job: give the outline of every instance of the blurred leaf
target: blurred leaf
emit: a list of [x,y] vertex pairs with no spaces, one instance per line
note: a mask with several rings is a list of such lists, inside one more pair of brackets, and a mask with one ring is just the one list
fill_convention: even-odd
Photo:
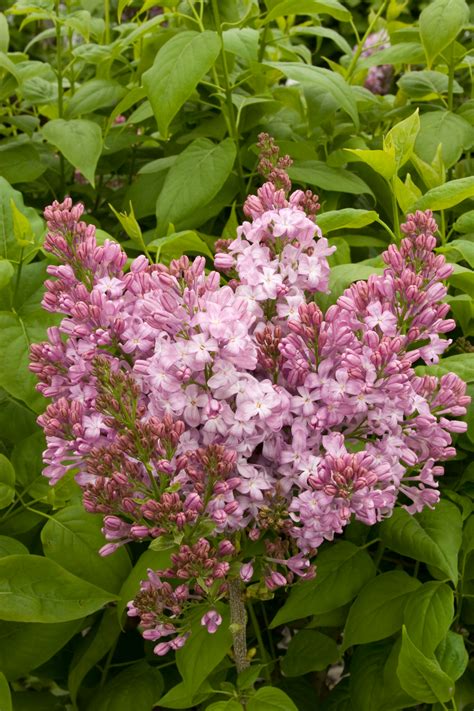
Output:
[[292,638],[286,654],[281,663],[281,667],[285,676],[290,677],[301,676],[312,671],[321,671],[330,665],[336,663],[340,656],[336,642],[330,637],[314,630],[301,630]]
[[157,200],[156,209],[159,230],[163,235],[171,222],[178,231],[183,221],[212,200],[222,188],[232,169],[236,154],[236,148],[234,142],[229,138],[217,144],[205,138],[201,138],[194,141],[179,155],[167,174],[163,188]]
[[388,152],[384,150],[352,149],[347,148],[346,150],[354,155],[359,160],[370,166],[375,172],[379,174],[388,181],[396,174],[397,168],[394,151]]
[[319,214],[316,221],[321,230],[325,233],[344,228],[350,228],[354,229],[362,227],[372,223],[378,219],[378,215],[375,211],[350,208],[343,208],[338,210],[330,211]]
[[28,549],[19,541],[13,538],[6,536],[0,535],[0,558],[10,555],[24,554],[28,554]]
[[341,4],[335,0],[284,0],[277,4],[269,11],[264,20],[264,25],[280,17],[295,14],[300,15],[323,14],[327,14],[342,22],[349,22],[351,19],[351,12]]
[[157,54],[152,67],[143,74],[143,83],[152,106],[159,130],[163,138],[167,138],[170,123],[179,110],[190,96],[198,84],[212,67],[220,52],[220,42],[216,32],[207,30],[201,33],[193,31],[181,31],[164,44]]
[[421,198],[416,202],[413,208],[415,210],[423,210],[430,209],[434,211],[446,209],[452,207],[469,198],[474,197],[474,177],[468,177],[450,181],[438,187],[432,188]]
[[249,700],[247,704],[247,711],[298,711],[296,706],[292,701],[289,696],[279,689],[268,687],[262,687]]
[[131,711],[152,711],[162,692],[164,684],[160,671],[144,661],[140,661],[121,672],[96,693],[87,708],[88,711]]
[[[404,92],[411,98],[420,100],[425,99],[432,99],[442,95],[447,94],[449,87],[449,77],[441,72],[437,71],[424,70],[420,71],[415,71],[407,72],[401,76],[397,83]],[[453,81],[453,93],[463,93],[463,88],[458,82]]]
[[123,98],[126,93],[126,89],[117,82],[112,80],[100,79],[93,79],[81,85],[69,99],[67,103],[66,112],[67,117],[73,118],[85,114],[91,113],[105,107],[114,106]]
[[416,138],[420,129],[420,122],[418,108],[412,115],[396,124],[388,132],[384,138],[384,152],[394,153],[395,162],[398,169],[406,163],[412,155]]
[[282,72],[285,76],[294,81],[298,82],[304,86],[313,87],[319,90],[326,92],[333,97],[338,107],[348,114],[357,128],[359,124],[358,110],[355,96],[350,87],[345,81],[341,75],[327,69],[297,62],[267,62],[266,64]]
[[99,125],[89,120],[79,119],[66,120],[62,119],[54,119],[45,124],[42,128],[43,135],[47,141],[57,148],[68,161],[83,174],[93,187],[95,183],[95,170],[102,151],[102,133]]
[[107,608],[104,612],[100,620],[93,629],[88,631],[86,636],[82,639],[80,645],[76,647],[74,655],[69,668],[68,683],[68,689],[74,702],[76,701],[77,693],[83,680],[87,674],[109,651],[115,643],[120,633],[120,628],[115,609],[111,608]]
[[13,500],[15,496],[15,472],[11,463],[5,455],[0,454],[0,509],[7,508]]
[[415,146],[416,154],[424,161],[429,163],[434,159],[439,145],[441,144],[442,158],[446,168],[453,166],[460,157],[463,151],[471,146],[474,141],[474,129],[466,119],[461,116],[445,110],[435,110],[423,114],[420,118],[420,130],[416,139]]
[[0,707],[1,711],[13,711],[10,690],[7,680],[2,672],[0,672]]
[[8,679],[13,680],[26,675],[52,658],[82,627],[83,623],[82,619],[59,623],[24,623],[0,621],[0,667]]
[[295,161],[293,165],[288,169],[288,175],[294,181],[312,186],[322,190],[354,194],[372,194],[370,187],[358,176],[351,172],[342,168],[336,168],[329,166],[321,161],[311,160]]
[[447,47],[454,41],[463,27],[469,20],[469,9],[464,0],[433,0],[420,14],[419,23],[421,39],[425,50],[429,69],[431,67],[434,59]]

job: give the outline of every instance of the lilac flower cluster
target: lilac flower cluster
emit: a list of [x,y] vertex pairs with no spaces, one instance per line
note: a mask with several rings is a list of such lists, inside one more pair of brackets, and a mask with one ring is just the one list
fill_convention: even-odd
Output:
[[85,510],[104,515],[105,556],[127,542],[149,540],[172,550],[170,567],[150,572],[128,614],[140,617],[144,637],[157,642],[157,655],[181,647],[189,633],[185,611],[198,601],[209,603],[201,622],[212,634],[221,622],[213,604],[227,593],[228,581],[237,578],[253,586],[254,595],[264,595],[295,580],[314,576],[312,558],[323,541],[335,538],[353,518],[370,525],[391,514],[399,495],[411,514],[438,501],[437,478],[444,472],[438,462],[455,455],[450,433],[465,431],[465,423],[455,419],[466,413],[465,384],[455,375],[416,377],[414,361],[435,362],[450,342],[441,336],[455,326],[447,317],[445,278],[452,272],[442,255],[434,255],[436,225],[429,211],[409,216],[400,247],[393,245],[384,253],[385,273],[354,284],[323,315],[314,296],[328,291],[331,248],[316,223],[317,199],[311,193],[287,192],[269,181],[245,202],[245,220],[233,241],[219,241],[215,264],[227,281],[215,271],[206,274],[204,258],[174,260],[167,266],[138,257],[125,272],[126,255],[116,242],[97,246],[93,227],[80,220],[82,209],[68,199],[45,210],[48,227],[45,249],[60,259],[60,266],[50,266],[43,306],[65,315],[60,326],[49,329],[47,342],[31,346],[31,370],[38,375],[40,392],[53,400],[39,420],[46,434],[45,473],[53,484],[70,471],[83,488]]
[[[393,77],[393,66],[388,63],[383,65],[375,66],[370,68],[364,83],[364,86],[374,94],[385,95],[389,92]],[[390,47],[390,39],[386,30],[382,30],[371,34],[365,40],[361,54],[362,57],[369,57],[384,49]]]

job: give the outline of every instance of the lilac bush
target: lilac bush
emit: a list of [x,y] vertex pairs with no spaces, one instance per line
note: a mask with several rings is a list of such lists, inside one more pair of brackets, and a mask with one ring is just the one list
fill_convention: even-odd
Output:
[[189,634],[189,610],[201,601],[208,603],[201,622],[212,635],[223,620],[214,605],[229,594],[242,600],[242,587],[251,586],[253,596],[264,598],[277,588],[315,576],[314,556],[323,541],[332,541],[353,518],[370,526],[390,516],[398,501],[411,514],[436,505],[443,461],[455,455],[451,434],[467,430],[462,418],[469,400],[464,382],[454,374],[418,377],[414,370],[414,362],[436,363],[450,341],[443,336],[456,325],[447,316],[445,280],[453,269],[435,251],[437,226],[429,210],[408,216],[400,245],[391,244],[384,253],[385,271],[353,284],[324,314],[318,305],[318,294],[328,294],[332,248],[317,225],[318,200],[311,192],[292,191],[285,166],[264,136],[262,170],[270,179],[244,203],[246,217],[233,240],[217,242],[216,271],[207,272],[205,257],[175,259],[167,267],[139,256],[126,271],[127,256],[116,242],[96,243],[94,227],[80,220],[83,208],[67,199],[44,210],[48,226],[45,249],[59,260],[59,266],[50,266],[43,308],[64,315],[61,325],[49,329],[48,341],[31,347],[31,369],[39,378],[38,390],[53,401],[39,420],[47,439],[45,474],[53,485],[71,470],[82,488],[85,510],[103,515],[104,556],[131,541],[152,541],[151,547],[171,549],[169,567],[149,571],[127,613],[139,619],[144,638],[156,642],[155,654],[162,655],[183,645]]

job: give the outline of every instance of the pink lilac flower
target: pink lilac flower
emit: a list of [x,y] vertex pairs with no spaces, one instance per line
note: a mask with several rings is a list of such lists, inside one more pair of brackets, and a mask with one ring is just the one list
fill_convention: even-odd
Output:
[[[172,551],[169,568],[150,572],[129,607],[129,615],[139,617],[144,638],[157,642],[154,653],[161,655],[180,648],[190,634],[189,609],[206,602],[202,623],[212,634],[222,622],[214,606],[228,594],[228,581],[233,578],[270,591],[315,574],[312,558],[323,541],[332,541],[353,518],[370,526],[390,515],[399,499],[411,514],[436,503],[443,461],[454,456],[453,435],[466,430],[467,387],[456,375],[416,376],[415,362],[436,362],[450,342],[444,335],[454,327],[445,298],[447,291],[443,282],[452,271],[442,255],[434,253],[436,224],[430,211],[409,216],[402,228],[404,239],[384,252],[385,272],[352,284],[324,314],[314,302],[315,293],[328,292],[331,248],[317,225],[317,197],[299,190],[288,195],[288,183],[269,143],[267,169],[274,177],[245,202],[246,219],[232,240],[220,242],[216,263],[229,281],[223,284],[217,271],[207,272],[204,258],[173,260],[169,266],[150,264],[142,255],[125,271],[127,257],[116,242],[97,246],[94,227],[81,221],[82,209],[68,199],[45,210],[48,228],[45,246],[62,264],[50,267],[43,307],[63,315],[62,323],[48,330],[48,341],[31,347],[31,369],[39,379],[38,390],[52,400],[39,420],[47,439],[44,473],[53,484],[73,470],[82,489],[85,510],[103,515],[104,556],[132,541],[155,541]],[[261,556],[245,548],[245,541],[261,541]]]

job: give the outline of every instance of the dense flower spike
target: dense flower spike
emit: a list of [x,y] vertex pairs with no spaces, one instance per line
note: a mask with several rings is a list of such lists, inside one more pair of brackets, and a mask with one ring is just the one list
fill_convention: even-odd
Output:
[[[445,280],[451,269],[434,250],[436,225],[430,212],[412,214],[402,228],[404,239],[384,252],[385,272],[352,285],[324,315],[313,299],[316,292],[328,292],[331,248],[314,220],[319,206],[314,195],[297,191],[288,195],[289,179],[269,137],[262,136],[262,169],[271,179],[244,203],[248,220],[239,227],[234,240],[220,241],[214,265],[231,280],[223,284],[217,271],[206,274],[204,258],[173,260],[170,265],[151,265],[140,256],[125,274],[126,255],[116,243],[95,244],[94,227],[80,221],[82,208],[66,200],[47,209],[47,249],[61,260],[61,266],[51,267],[44,307],[65,314],[61,326],[50,329],[48,342],[31,347],[31,369],[38,375],[40,392],[54,400],[39,419],[47,438],[45,475],[54,483],[71,470],[83,488],[85,510],[104,515],[105,556],[126,542],[152,540],[156,546],[170,549],[170,567],[149,573],[128,613],[139,617],[144,637],[157,642],[155,652],[160,655],[183,645],[189,633],[186,612],[190,606],[206,602],[200,623],[214,634],[222,620],[214,605],[227,594],[229,580],[238,578],[263,596],[298,577],[311,578],[315,572],[311,560],[322,541],[334,539],[353,518],[370,525],[391,514],[398,497],[411,513],[437,503],[437,480],[444,470],[438,463],[454,455],[451,433],[464,431],[466,425],[457,419],[466,413],[465,384],[454,375],[416,377],[413,367],[416,360],[434,364],[450,342],[442,336],[455,325],[447,316]],[[256,540],[263,553],[256,556]]]

